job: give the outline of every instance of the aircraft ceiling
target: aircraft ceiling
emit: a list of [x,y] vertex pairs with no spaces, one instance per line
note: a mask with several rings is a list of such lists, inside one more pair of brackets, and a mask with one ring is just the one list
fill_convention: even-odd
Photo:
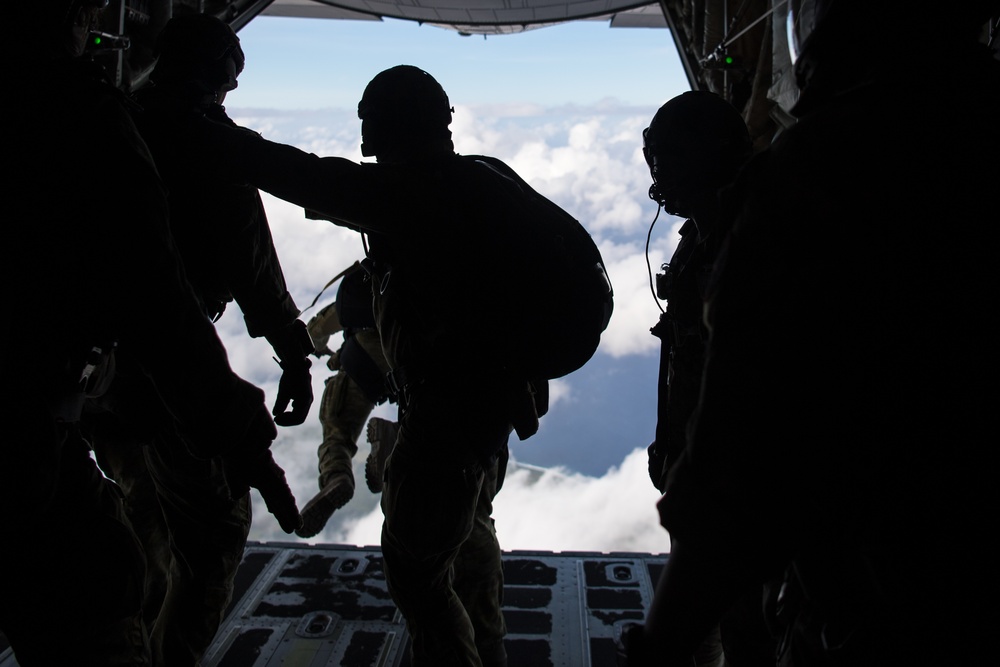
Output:
[[375,20],[382,17],[410,20],[455,30],[463,34],[505,34],[569,21],[587,19],[608,20],[611,27],[634,27],[667,28],[663,13],[656,1],[644,0],[273,0],[260,15],[317,18]]

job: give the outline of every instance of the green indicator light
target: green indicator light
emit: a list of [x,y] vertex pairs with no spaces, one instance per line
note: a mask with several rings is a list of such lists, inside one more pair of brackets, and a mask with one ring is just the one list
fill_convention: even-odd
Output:
[[731,56],[727,56],[725,59],[725,63],[728,64],[733,64],[734,61],[732,57]]
[[94,43],[95,45],[99,45],[100,44],[102,40],[101,37],[95,37],[94,39]]

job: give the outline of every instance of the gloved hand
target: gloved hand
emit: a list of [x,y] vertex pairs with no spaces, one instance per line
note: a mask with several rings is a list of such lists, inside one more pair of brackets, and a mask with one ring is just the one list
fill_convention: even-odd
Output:
[[[313,400],[312,384],[310,371],[311,361],[306,358],[277,361],[283,372],[279,381],[278,391],[272,411],[275,424],[285,427],[302,424],[306,419]],[[287,410],[290,402],[292,406],[291,411]]]
[[238,457],[230,457],[223,459],[226,478],[232,499],[239,498],[249,492],[249,488],[256,488],[264,500],[268,510],[278,521],[283,531],[289,535],[302,526],[302,519],[282,468],[276,463],[270,450],[265,451],[249,461]]
[[[278,357],[277,361],[283,372],[279,382],[278,391],[272,411],[275,423],[280,426],[290,426],[303,424],[313,401],[312,385],[310,372],[311,362],[307,357],[316,350],[304,323],[299,320],[293,322],[266,336]],[[288,407],[291,402],[292,408],[289,412]]]
[[664,493],[665,488],[665,472],[666,456],[665,452],[661,453],[657,450],[657,444],[654,440],[647,448],[648,460],[648,473],[653,485],[660,493]]

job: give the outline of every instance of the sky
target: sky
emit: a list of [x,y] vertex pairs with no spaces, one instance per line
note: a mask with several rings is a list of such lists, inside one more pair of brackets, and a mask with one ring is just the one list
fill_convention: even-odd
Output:
[[[610,28],[606,22],[589,21],[485,38],[403,21],[341,21],[259,17],[238,33],[248,61],[236,88],[225,101],[230,117],[266,137],[320,155],[334,155],[362,161],[356,105],[368,81],[378,72],[398,64],[413,64],[431,73],[444,86],[455,109],[452,131],[458,153],[492,155],[505,161],[537,190],[577,217],[599,245],[615,290],[615,312],[595,357],[582,369],[551,383],[550,413],[542,418],[539,433],[523,442],[511,435],[511,465],[503,488],[494,503],[497,534],[504,550],[668,552],[670,539],[659,525],[655,504],[659,496],[649,480],[645,452],[654,430],[659,342],[649,332],[661,310],[650,289],[646,258],[655,271],[673,253],[681,220],[662,214],[649,234],[658,208],[648,197],[649,174],[641,153],[641,133],[660,104],[689,88],[667,30]],[[330,278],[364,254],[359,234],[305,217],[300,208],[264,194],[265,206],[289,288],[299,307],[306,309]],[[281,429],[272,448],[301,506],[317,491],[315,451],[321,440],[318,410],[324,380],[331,375],[321,359],[313,364],[314,405],[305,424]],[[369,448],[363,434],[355,462],[356,495],[313,541],[377,546],[382,518],[377,499],[364,485],[363,464]],[[272,402],[280,372],[265,341],[250,339],[235,303],[217,325],[236,373],[262,387]],[[256,496],[252,540],[300,541],[282,533]],[[335,296],[334,284],[301,316],[305,321]],[[377,406],[373,415],[394,420],[395,405]]]

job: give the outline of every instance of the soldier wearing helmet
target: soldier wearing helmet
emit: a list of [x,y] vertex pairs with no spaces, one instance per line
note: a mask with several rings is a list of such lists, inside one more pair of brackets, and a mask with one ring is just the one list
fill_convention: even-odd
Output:
[[[234,474],[231,492],[238,497],[254,485],[289,532],[298,524],[296,503],[268,449],[276,432],[261,391],[232,373],[223,347],[192,292],[169,231],[166,195],[147,147],[136,130],[123,95],[80,53],[104,2],[51,0],[37,3],[15,3],[14,11],[29,15],[38,50],[6,74],[31,103],[11,106],[5,117],[18,128],[7,140],[3,157],[7,212],[18,223],[6,231],[11,251],[3,265],[3,284],[12,287],[6,304],[11,314],[0,328],[5,353],[0,364],[9,389],[2,405],[5,443],[0,448],[0,533],[24,537],[24,545],[0,548],[0,626],[20,665],[150,665],[150,653],[142,617],[144,590],[143,552],[124,511],[121,493],[96,467],[82,429],[85,400],[106,396],[120,382],[139,376],[155,387],[158,428],[176,428],[189,450],[202,458],[220,457]],[[50,625],[38,620],[52,617],[53,609],[69,620],[54,639]]]
[[652,333],[662,340],[656,439],[649,447],[649,473],[655,487],[662,492],[668,468],[684,448],[686,424],[698,401],[703,351],[708,336],[702,321],[705,290],[725,230],[720,228],[720,190],[731,183],[752,152],[751,140],[744,120],[733,106],[713,92],[689,91],[672,99],[660,107],[643,134],[643,152],[653,180],[648,195],[668,213],[687,218],[680,230],[681,239],[675,252],[658,277],[658,297],[668,303]]
[[[657,279],[657,296],[667,304],[652,332],[661,342],[656,438],[648,448],[650,478],[659,492],[664,490],[668,472],[686,446],[686,429],[698,403],[707,334],[702,318],[708,282],[726,230],[721,228],[721,191],[732,182],[752,151],[750,135],[741,114],[723,98],[708,91],[688,91],[662,104],[643,133],[643,152],[653,181],[648,194],[666,213],[687,218],[680,229],[680,240],[675,252]],[[726,659],[736,664],[751,664],[767,651],[756,651],[748,641],[741,646],[730,636],[729,627],[716,627],[694,655],[697,666],[721,665]],[[752,618],[739,620],[747,627]],[[724,639],[728,649],[723,656]]]
[[157,63],[150,77],[153,84],[136,94],[143,111],[137,115],[137,123],[170,190],[171,225],[194,288],[211,320],[221,317],[228,304],[235,300],[243,314],[249,336],[263,337],[272,345],[282,369],[274,412],[278,425],[297,425],[304,421],[313,400],[308,356],[313,350],[304,323],[297,319],[298,309],[289,294],[258,191],[254,187],[232,182],[227,173],[193,175],[192,163],[200,158],[198,152],[189,154],[178,150],[176,138],[177,119],[193,112],[235,128],[222,103],[227,93],[235,89],[246,60],[236,34],[226,22],[204,13],[176,16],[166,23],[156,42]]
[[[795,64],[802,95],[793,110],[799,120],[745,166],[734,187],[731,231],[709,287],[705,316],[709,336],[700,397],[684,450],[671,468],[658,510],[671,538],[671,552],[630,665],[684,664],[712,625],[742,592],[774,576],[781,582],[765,606],[779,640],[779,666],[982,664],[994,659],[993,615],[984,609],[984,586],[995,581],[995,558],[981,543],[997,502],[993,443],[1000,434],[998,320],[993,304],[1000,295],[995,155],[1000,154],[1000,64],[985,38],[1000,8],[996,0],[919,9],[904,1],[823,0]],[[916,49],[896,49],[901,42],[933,34]]]
[[[273,415],[280,427],[303,423],[312,401],[309,353],[313,345],[286,286],[259,192],[249,185],[231,182],[225,174],[194,174],[191,164],[200,159],[198,150],[178,151],[175,136],[178,117],[197,112],[232,125],[221,103],[244,67],[244,55],[234,30],[223,21],[205,13],[173,16],[164,26],[156,42],[157,63],[150,77],[152,83],[137,93],[136,125],[150,150],[167,189],[171,231],[192,289],[208,319],[216,322],[233,300],[239,305],[249,336],[265,338],[271,345],[282,369]],[[159,416],[161,409],[153,387],[139,377],[119,383],[87,417],[92,442],[102,468],[125,489],[130,512],[145,547],[147,566],[145,613],[155,665],[196,665],[214,636],[229,600],[251,522],[250,496],[230,493],[222,460],[195,458]],[[126,411],[114,407],[126,397],[133,409]]]
[[[458,322],[475,320],[479,298],[470,292],[471,284],[455,286],[445,272],[474,273],[468,231],[455,226],[467,222],[468,199],[474,192],[461,193],[456,177],[467,168],[455,156],[449,128],[453,110],[443,88],[429,73],[406,64],[381,72],[367,85],[357,110],[362,123],[362,154],[375,157],[379,166],[403,176],[415,168],[441,171],[432,177],[436,190],[410,196],[444,198],[443,207],[418,206],[413,232],[371,229],[371,264],[376,283],[375,313],[400,403],[400,433],[382,475],[384,523],[382,545],[389,589],[411,632],[413,665],[506,665],[503,637],[506,630],[500,607],[502,576],[499,547],[490,514],[506,468],[509,421],[502,408],[506,400],[492,387],[479,386],[471,394],[462,389],[456,364],[470,363],[481,356],[455,337],[466,327]],[[425,296],[447,294],[448,300]],[[485,365],[487,377],[497,372]],[[457,208],[450,214],[447,201]]]
[[[393,398],[387,394],[384,377],[389,370],[371,311],[371,277],[349,272],[343,279],[337,295],[336,310],[328,307],[309,323],[318,331],[326,327],[326,337],[343,328],[345,345],[331,357],[331,367],[339,371],[327,381],[322,398],[320,418],[323,426],[323,441],[318,450],[320,491],[303,507],[303,526],[296,533],[301,537],[313,537],[321,531],[330,517],[354,496],[354,482],[352,460],[357,451],[356,441],[374,405]],[[362,122],[362,156],[376,158],[380,164],[400,163],[451,152],[453,147],[450,130],[452,108],[443,89],[433,77],[416,67],[400,66],[381,73],[369,83],[358,105],[358,115]],[[382,490],[381,465],[393,445],[375,437],[372,443],[373,451],[366,463],[366,484],[376,494]],[[369,423],[368,432],[395,431],[393,423],[376,418]]]

